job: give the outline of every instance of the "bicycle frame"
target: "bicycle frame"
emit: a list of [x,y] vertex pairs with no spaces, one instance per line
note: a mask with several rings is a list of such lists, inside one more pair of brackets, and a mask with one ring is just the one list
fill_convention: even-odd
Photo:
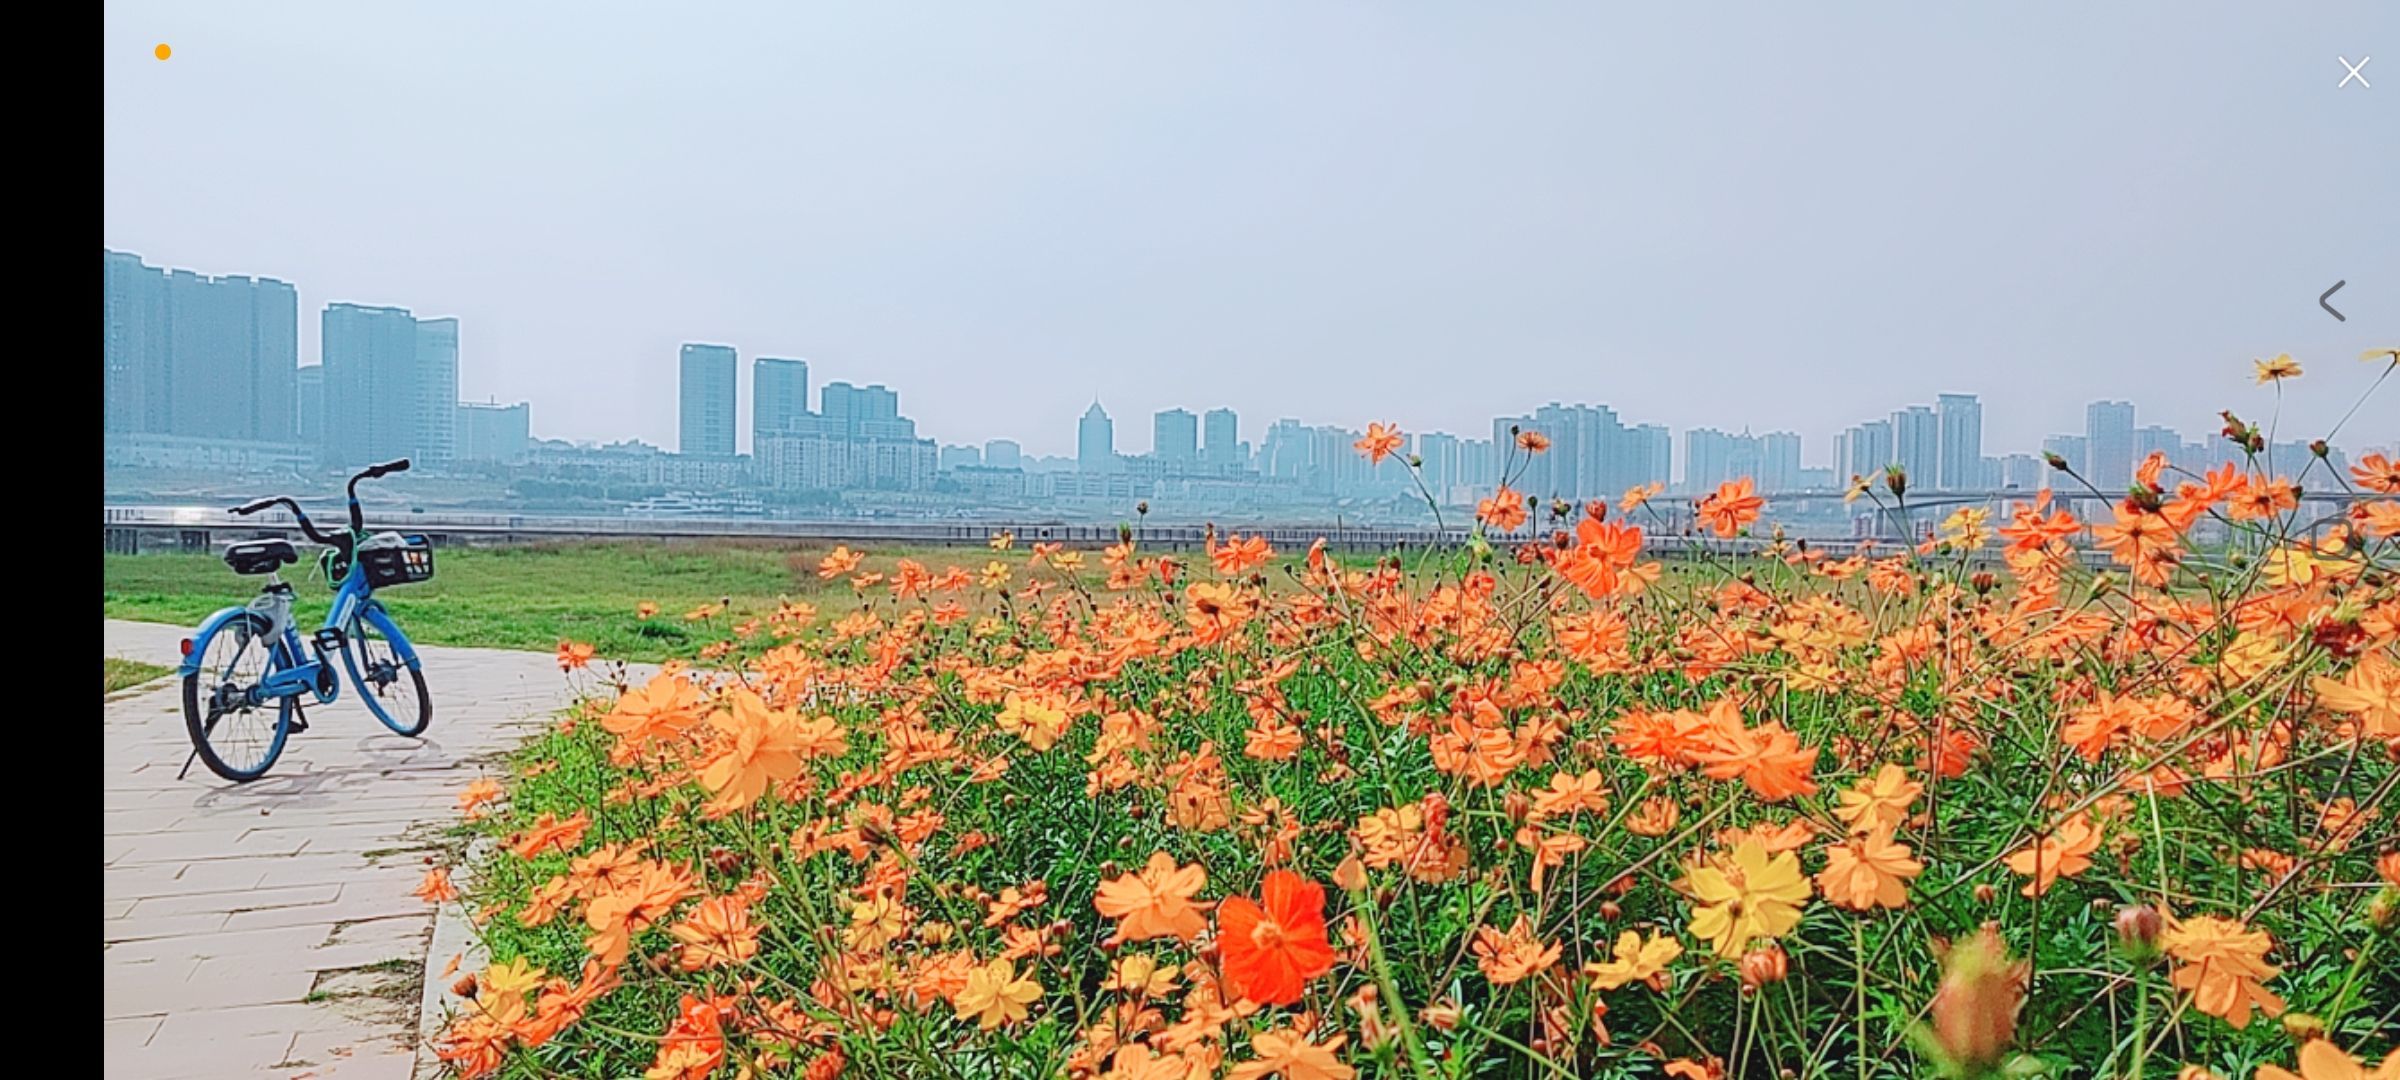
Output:
[[[342,580],[338,583],[331,607],[313,638],[314,650],[306,648],[297,631],[297,624],[287,619],[279,639],[269,643],[269,669],[250,694],[257,704],[309,693],[319,705],[338,700],[340,681],[332,657],[353,617],[370,625],[390,644],[395,655],[412,671],[421,664],[411,642],[374,597],[361,560],[354,553],[359,538],[354,530],[351,541],[352,553]],[[248,604],[222,608],[202,623],[192,640],[209,640],[230,620],[249,616],[255,610]],[[196,649],[179,664],[178,677],[196,673],[204,659]],[[354,492],[349,506],[356,521],[359,508]],[[282,584],[279,577],[271,577],[268,590]]]

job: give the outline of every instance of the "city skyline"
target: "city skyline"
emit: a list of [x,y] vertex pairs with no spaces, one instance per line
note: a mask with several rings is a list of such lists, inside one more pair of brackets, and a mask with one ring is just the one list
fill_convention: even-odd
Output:
[[[104,11],[104,241],[167,263],[301,281],[307,299],[402,305],[461,317],[489,363],[462,371],[461,397],[532,401],[546,435],[674,444],[676,374],[655,361],[684,341],[725,341],[910,388],[924,426],[962,444],[1020,432],[1034,454],[1066,454],[1074,418],[1095,393],[1131,415],[1211,399],[1255,417],[1382,418],[1411,430],[1468,432],[1531,401],[1592,399],[1669,427],[1800,431],[1821,466],[1832,435],[1899,400],[1967,390],[1983,398],[1989,445],[2027,446],[2077,426],[2084,402],[2123,398],[2190,431],[2222,407],[2263,415],[2273,392],[2246,383],[2249,359],[2291,351],[2325,381],[2394,324],[2393,141],[2360,137],[2389,91],[2334,93],[2333,43],[2392,19],[2388,2],[2333,2],[2291,11],[2205,0],[2162,21],[2137,6],[2084,8],[2027,21],[2002,8],[1880,15],[1769,8],[1728,27],[1700,10],[1551,8],[1500,21],[1436,8],[1094,12],[1040,1],[931,21],[879,9],[761,9],[641,25],[598,19],[568,29],[529,12],[434,5],[393,26],[342,9],[264,2],[233,11],[126,2]],[[2330,391],[2289,403],[2287,429],[2322,432],[2348,402]],[[2346,325],[2314,304],[2341,277]],[[1262,53],[1235,25],[1271,26],[1278,48]],[[2291,162],[2310,163],[2305,195],[2291,187]],[[409,58],[444,55],[437,81]]]
[[[409,308],[334,302],[321,312],[326,356],[313,366],[296,363],[297,288],[282,280],[151,267],[137,254],[105,250],[107,431],[181,436],[203,434],[152,405],[179,399],[161,388],[187,384],[221,388],[228,379],[175,373],[225,363],[262,403],[228,422],[223,437],[314,444],[330,462],[413,455],[431,464],[453,458],[465,424],[477,424],[476,460],[505,445],[516,459],[534,442],[526,403],[494,413],[460,400],[460,319],[418,317]],[[1843,430],[1812,455],[1807,438],[1789,430],[1685,428],[1680,456],[1666,425],[1624,422],[1610,405],[1549,403],[1531,412],[1491,417],[1488,441],[1439,430],[1408,433],[1412,450],[1428,435],[1426,478],[1444,498],[1461,498],[1458,485],[1497,482],[1496,456],[1519,426],[1552,437],[1554,452],[1532,462],[1518,486],[1585,497],[1656,481],[1689,492],[1748,475],[1765,491],[1824,490],[1898,464],[1920,492],[2041,487],[2045,454],[2060,452],[2089,482],[2121,490],[2134,462],[2156,449],[2184,467],[2207,465],[2215,448],[2172,425],[2137,424],[2137,407],[2128,401],[2087,402],[2081,432],[2054,432],[2032,447],[1986,446],[1979,395],[1944,392]],[[1024,431],[976,442],[922,437],[889,386],[831,380],[814,411],[807,360],[743,354],[739,345],[687,341],[678,347],[675,452],[690,459],[752,460],[751,479],[777,487],[927,489],[939,473],[962,466],[986,470],[982,446],[1005,444],[1010,460],[1061,461],[1060,455],[1024,454]],[[1357,422],[1312,425],[1290,416],[1254,421],[1260,440],[1244,439],[1238,409],[1214,404],[1202,415],[1177,404],[1152,412],[1149,449],[1117,445],[1112,418],[1096,396],[1076,426],[1074,470],[1089,473],[1301,479],[1342,490],[1393,487],[1393,478],[1355,473],[1338,459]],[[297,413],[281,433],[264,435],[279,401]],[[747,402],[737,388],[743,370],[755,371]],[[655,445],[624,435],[591,444]],[[399,400],[407,407],[365,409],[367,400]]]

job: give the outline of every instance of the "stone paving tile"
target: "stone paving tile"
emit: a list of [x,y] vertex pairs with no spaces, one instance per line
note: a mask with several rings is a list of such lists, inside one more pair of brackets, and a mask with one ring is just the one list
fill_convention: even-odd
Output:
[[[312,730],[294,739],[267,778],[248,785],[226,785],[200,766],[177,778],[190,754],[175,683],[111,700],[104,706],[104,1047],[106,1076],[153,1080],[187,1077],[409,1078],[417,1066],[415,999],[386,1018],[307,999],[326,975],[401,960],[424,963],[433,910],[410,894],[426,869],[429,831],[455,820],[455,795],[475,778],[494,771],[488,760],[539,729],[542,717],[566,701],[568,691],[547,654],[423,648],[436,707],[434,726],[422,742],[391,735],[350,698],[311,712]],[[104,635],[107,654],[169,664],[185,628],[107,621]]]

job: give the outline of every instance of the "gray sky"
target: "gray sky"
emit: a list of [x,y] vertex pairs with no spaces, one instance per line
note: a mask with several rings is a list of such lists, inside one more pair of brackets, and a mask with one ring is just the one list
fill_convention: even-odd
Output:
[[[462,395],[532,400],[537,436],[674,440],[677,343],[723,341],[742,350],[744,448],[751,356],[806,357],[815,381],[886,382],[926,435],[951,443],[1015,436],[1035,453],[1071,453],[1075,419],[1096,393],[1117,418],[1120,449],[1146,449],[1154,409],[1232,405],[1252,440],[1275,418],[1484,433],[1492,416],[1555,400],[1605,403],[1641,423],[1686,427],[1797,429],[1820,464],[1841,427],[1950,390],[1983,395],[1987,453],[2032,449],[2046,432],[2080,430],[2086,401],[2119,396],[2197,438],[2222,406],[2264,415],[2274,395],[2248,381],[2250,358],[2291,350],[2309,369],[2287,395],[2284,434],[2316,434],[2349,406],[2373,372],[2356,354],[2400,338],[2400,5],[2390,0],[1731,4],[1301,2],[840,4],[110,3],[105,4],[105,244],[172,266],[283,277],[302,291],[303,362],[316,362],[317,312],[330,300],[389,303],[462,318]],[[2400,439],[2400,385],[2352,420],[2350,447]],[[2336,56],[2377,56],[2347,89]],[[2345,324],[2315,306],[2336,278]]]

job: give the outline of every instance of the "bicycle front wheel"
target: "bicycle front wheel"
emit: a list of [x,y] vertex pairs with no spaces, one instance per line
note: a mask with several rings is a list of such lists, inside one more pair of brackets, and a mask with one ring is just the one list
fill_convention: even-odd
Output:
[[192,645],[194,654],[201,658],[198,667],[183,679],[183,700],[187,729],[198,757],[219,777],[239,783],[257,779],[269,769],[280,754],[290,733],[294,702],[289,696],[269,701],[257,700],[256,689],[278,665],[267,619],[247,614],[226,621]]
[[343,655],[352,683],[369,710],[388,728],[399,735],[413,737],[425,732],[432,718],[432,704],[421,670],[406,659],[394,641],[378,608],[372,618],[362,606],[361,613],[352,617],[344,630]]

